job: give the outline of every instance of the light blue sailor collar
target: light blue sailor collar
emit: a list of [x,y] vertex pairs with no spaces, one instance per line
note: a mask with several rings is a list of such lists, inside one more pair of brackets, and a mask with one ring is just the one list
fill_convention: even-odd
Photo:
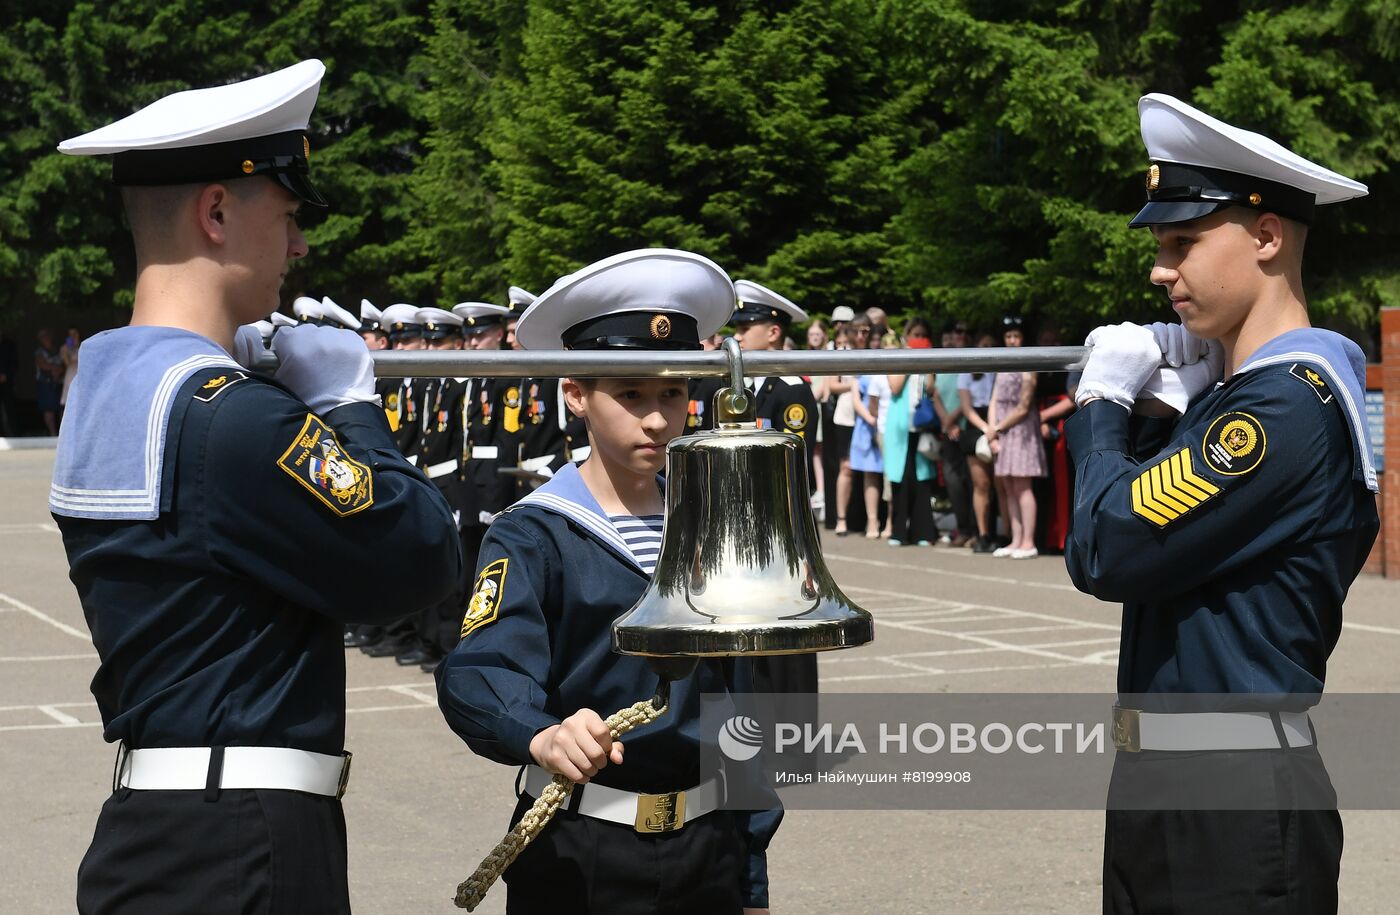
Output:
[[241,368],[226,351],[206,337],[177,327],[131,326],[98,333],[84,342],[81,367],[69,393],[65,418],[59,437],[49,501],[51,511],[62,516],[107,520],[154,520],[169,502],[162,500],[168,427],[176,392],[194,372],[211,367]]
[[[522,506],[532,505],[556,513],[582,526],[641,572],[641,567],[627,544],[587,487],[576,464],[567,463],[544,484],[515,503],[507,512]],[[658,480],[664,486],[664,480],[658,476]]]
[[1378,491],[1377,475],[1370,444],[1364,395],[1365,377],[1365,357],[1359,346],[1348,338],[1334,332],[1317,328],[1300,328],[1282,334],[1267,342],[1254,352],[1236,374],[1271,365],[1302,363],[1318,368],[1328,377],[1331,387],[1338,397],[1352,432],[1355,478],[1364,482],[1370,491]]

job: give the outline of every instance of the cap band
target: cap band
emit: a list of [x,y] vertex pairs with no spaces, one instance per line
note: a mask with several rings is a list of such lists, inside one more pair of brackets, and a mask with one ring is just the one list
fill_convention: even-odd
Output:
[[1147,175],[1148,202],[1129,224],[1133,227],[1186,221],[1210,214],[1226,206],[1241,206],[1263,212],[1271,212],[1307,224],[1311,222],[1315,204],[1315,194],[1288,185],[1254,176],[1207,167],[1155,161],[1150,165]]
[[792,322],[792,316],[785,311],[770,306],[747,302],[740,302],[739,309],[732,315],[731,322],[738,323],[760,321],[770,321],[786,327]]
[[579,350],[596,349],[694,350],[700,348],[697,324],[693,316],[676,312],[662,311],[631,311],[600,316],[583,321],[565,330],[561,335],[561,341],[565,349]]
[[222,181],[262,175],[273,178],[298,197],[315,206],[326,206],[326,201],[309,180],[309,143],[304,132],[299,130],[220,143],[177,148],[128,150],[113,155],[113,182],[122,186],[163,186]]

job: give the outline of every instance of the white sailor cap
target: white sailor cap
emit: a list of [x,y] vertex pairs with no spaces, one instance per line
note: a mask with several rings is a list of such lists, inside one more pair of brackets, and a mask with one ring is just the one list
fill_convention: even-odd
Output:
[[463,329],[464,319],[450,311],[435,307],[426,307],[418,309],[417,318],[422,327],[422,336],[428,340],[440,340],[453,335],[461,336]]
[[308,203],[324,207],[327,202],[310,182],[308,126],[326,67],[313,58],[264,76],[226,85],[182,91],[160,99],[121,120],[60,143],[57,150],[70,155],[113,155],[113,181],[119,185],[168,185],[220,181],[258,175],[268,176]]
[[264,347],[268,346],[278,326],[269,320],[259,320],[253,322],[253,326],[257,329],[261,336]]
[[497,326],[502,326],[507,318],[511,316],[511,309],[495,304],[474,301],[456,304],[451,311],[463,320],[463,332],[467,334],[475,334]]
[[1154,93],[1141,97],[1138,106],[1142,136],[1150,161],[1146,181],[1148,202],[1129,224],[1134,227],[1189,221],[1233,205],[1277,214],[1306,224],[1311,221],[1314,206],[1339,202],[1367,195],[1367,186],[1307,160],[1261,134],[1234,127],[1168,95]]
[[757,321],[770,321],[785,326],[795,321],[805,321],[808,317],[807,313],[785,297],[757,283],[746,280],[737,280],[733,283],[740,304],[730,320],[734,323],[741,323]]
[[326,316],[325,309],[320,301],[307,296],[299,296],[293,301],[292,311],[296,318],[305,323],[324,324]]
[[675,249],[653,248],[627,252],[606,258],[559,279],[526,310],[516,327],[516,337],[524,349],[700,349],[700,339],[714,335],[728,320],[737,302],[734,287],[727,273],[709,258]]
[[324,296],[321,301],[324,312],[323,316],[326,320],[337,324],[351,330],[360,330],[361,322],[350,312],[336,303],[328,296]]
[[367,299],[362,298],[360,305],[360,328],[362,332],[382,331],[382,312]]
[[510,304],[510,311],[517,316],[536,300],[537,296],[522,287],[511,285],[508,290],[508,300]]
[[422,336],[422,325],[418,317],[419,307],[411,304],[397,303],[383,309],[380,319],[381,329],[389,334],[391,342],[397,342],[408,339],[418,338]]
[[273,312],[268,319],[275,327],[296,326],[298,322],[292,318],[280,312]]

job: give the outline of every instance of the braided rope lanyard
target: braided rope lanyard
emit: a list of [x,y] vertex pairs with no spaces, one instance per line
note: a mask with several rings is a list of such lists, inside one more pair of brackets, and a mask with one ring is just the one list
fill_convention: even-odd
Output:
[[[556,775],[517,823],[484,858],[473,874],[458,886],[454,902],[457,907],[472,911],[479,905],[493,884],[532,840],[541,832],[572,793],[575,784],[565,776]],[[655,720],[666,712],[669,703],[664,697],[666,690],[655,699],[641,702],[620,710],[605,721],[614,739]]]

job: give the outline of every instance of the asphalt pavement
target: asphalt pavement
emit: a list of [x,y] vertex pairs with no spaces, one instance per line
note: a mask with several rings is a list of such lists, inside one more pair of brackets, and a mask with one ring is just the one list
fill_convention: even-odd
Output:
[[[100,720],[87,686],[98,664],[46,503],[52,451],[0,452],[0,785],[0,855],[7,877],[0,885],[0,913],[73,912],[75,874],[111,780],[114,750],[102,740]],[[875,642],[821,658],[823,692],[902,693],[1113,692],[1119,609],[1075,591],[1058,556],[1013,562],[946,548],[890,548],[882,541],[826,537],[826,562],[845,590],[876,615]],[[826,811],[790,810],[769,854],[774,913],[1077,913],[1099,911],[1102,811]],[[451,913],[454,889],[499,837],[513,806],[513,770],[473,756],[441,720],[431,676],[348,651],[348,744],[356,759],[345,806],[349,830],[351,894],[357,913]],[[1329,692],[1400,692],[1400,583],[1366,577],[1356,583],[1347,602],[1345,630],[1329,665]],[[1400,852],[1400,812],[1343,811],[1347,839],[1341,883],[1343,913],[1392,913]],[[497,886],[479,912],[502,913],[505,891]]]

